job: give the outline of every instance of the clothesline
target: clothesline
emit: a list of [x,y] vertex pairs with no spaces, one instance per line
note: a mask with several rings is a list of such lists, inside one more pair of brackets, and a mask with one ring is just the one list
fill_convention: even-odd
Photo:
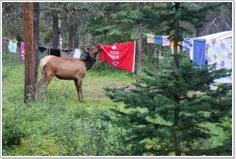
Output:
[[[4,37],[3,36],[2,41],[3,45],[7,46],[7,48],[9,51],[13,53],[17,53],[17,49],[19,49],[20,57],[21,60],[24,60],[25,55],[24,48],[24,42],[18,42],[14,39],[15,40],[10,40]],[[41,53],[47,50],[48,55],[52,55],[56,56],[61,57],[61,52],[65,53],[67,58],[71,52],[72,51],[74,51],[74,58],[80,58],[81,53],[79,49],[55,49],[48,47],[41,46],[38,48]],[[13,42],[14,41],[16,42]],[[18,45],[19,44],[21,45]]]
[[[200,68],[202,65],[209,64],[217,64],[217,69],[225,68],[230,69],[232,69],[232,31],[224,31],[226,32],[222,32],[205,36],[192,38],[184,38],[182,42],[178,41],[178,50],[179,52],[181,46],[183,51],[189,51],[190,59],[192,62],[196,62],[199,66]],[[164,46],[162,41],[161,43],[161,38],[166,38],[166,36],[147,34],[147,43],[155,43],[155,44]],[[216,82],[221,83],[232,83],[232,76],[228,76],[230,77],[221,78],[216,80]],[[172,54],[173,52],[173,46],[171,46]],[[172,41],[170,41],[170,46],[172,43]],[[167,46],[169,45],[164,45]]]
[[[2,39],[2,43],[6,46],[8,46],[10,41],[12,41],[14,44],[13,40],[5,38],[4,36]],[[16,41],[17,43],[17,48],[20,48],[20,46],[23,42],[24,41],[18,42],[20,41]],[[73,50],[75,49],[59,49],[62,51],[68,52]],[[39,48],[41,47],[42,48],[54,49],[51,47],[45,46],[41,46]],[[42,52],[44,51],[39,51]]]

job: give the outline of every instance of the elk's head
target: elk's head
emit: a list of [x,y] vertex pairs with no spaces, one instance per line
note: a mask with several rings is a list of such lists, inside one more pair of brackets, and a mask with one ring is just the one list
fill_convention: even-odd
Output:
[[98,46],[94,46],[96,47],[93,47],[89,49],[89,53],[92,58],[95,58],[98,53],[99,53],[100,49],[100,47]]

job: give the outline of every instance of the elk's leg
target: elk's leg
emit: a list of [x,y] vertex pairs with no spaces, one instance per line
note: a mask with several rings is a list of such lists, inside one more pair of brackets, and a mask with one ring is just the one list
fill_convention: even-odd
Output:
[[45,83],[46,78],[44,77],[42,77],[38,83],[38,88],[40,88],[43,84],[44,83]]
[[51,81],[52,80],[54,76],[47,76],[44,82],[44,86],[46,99],[48,98],[48,86]]
[[47,87],[49,83],[50,83],[54,76],[49,76],[46,78],[46,82],[45,83]]
[[79,78],[74,80],[77,92],[79,101],[82,102],[84,102],[82,94],[82,80],[83,79]]
[[[38,90],[37,94],[41,94],[42,93],[46,96],[44,97],[46,100],[47,97],[47,93],[48,95],[47,90],[48,84],[50,83],[53,77],[54,76],[47,76],[49,77],[43,76],[38,83]],[[36,99],[38,99],[38,96],[40,95],[37,95]]]
[[39,99],[40,93],[42,90],[41,89],[45,82],[46,78],[44,75],[40,80],[37,85],[37,88],[36,99]]

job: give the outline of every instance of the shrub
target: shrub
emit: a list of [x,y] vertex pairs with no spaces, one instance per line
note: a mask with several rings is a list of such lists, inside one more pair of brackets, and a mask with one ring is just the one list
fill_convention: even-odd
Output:
[[[21,126],[20,120],[17,119],[17,117],[13,111],[11,111],[7,112],[5,111],[4,110],[3,119],[8,119],[2,121],[2,139],[3,149],[13,145],[17,145],[19,144],[21,140],[24,136],[23,130]],[[5,116],[7,116],[7,118],[4,117]]]

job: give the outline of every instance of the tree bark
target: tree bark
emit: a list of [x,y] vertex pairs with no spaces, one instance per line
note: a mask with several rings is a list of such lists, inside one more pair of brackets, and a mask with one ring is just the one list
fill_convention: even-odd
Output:
[[74,48],[78,48],[79,46],[79,39],[76,35],[74,38]]
[[[59,48],[62,49],[62,34],[60,32],[59,37]],[[58,22],[59,29],[61,32],[61,21],[59,17]],[[60,13],[58,16],[60,17]]]
[[140,75],[141,76],[142,60],[142,38],[143,34],[142,29],[142,24],[139,24],[138,27],[138,54],[137,69],[136,84],[139,84],[141,79]]
[[69,49],[73,49],[73,39],[74,35],[73,37],[74,31],[74,27],[75,26],[71,25],[69,27],[69,45],[68,43]]
[[58,20],[58,13],[55,13],[53,16],[53,40],[52,45],[53,49],[57,49],[59,44],[59,30],[58,23],[59,25]]
[[[180,109],[179,105],[180,101],[177,96],[176,98],[175,96],[176,105],[174,109],[174,127],[177,129],[173,131],[173,137],[175,148],[175,155],[177,156],[181,156],[181,152],[180,139],[178,132],[180,117],[179,118]],[[178,80],[177,70],[179,67],[179,60],[177,56],[176,56],[178,52],[178,42],[180,38],[179,37],[179,32],[175,31],[174,40],[174,54],[173,71],[175,80]],[[175,7],[175,11],[178,11],[179,7],[179,3],[174,3]],[[179,25],[179,21],[177,21],[175,25],[176,25],[177,28]],[[174,86],[175,87],[174,90],[178,91],[178,89]]]
[[37,86],[38,70],[39,54],[39,48],[38,50],[39,44],[39,18],[40,10],[39,3],[37,2],[35,3],[33,3],[34,20],[34,72],[33,89],[33,100],[35,100]]
[[154,58],[155,62],[154,60],[155,66],[155,70],[158,70],[159,66],[159,51],[157,47],[155,45],[154,52]]
[[[74,35],[73,40],[73,42],[74,40],[73,45],[74,43],[73,48],[78,48],[78,44],[79,46],[78,41],[78,36],[76,35]],[[76,23],[74,26],[74,31],[75,33],[78,29],[78,25]]]
[[31,101],[36,98],[35,97],[33,92],[34,80],[34,67],[35,63],[34,56],[34,34],[33,15],[34,15],[33,8],[33,3],[31,2],[24,2],[23,5],[23,15],[24,33],[25,52],[25,81],[24,98],[24,102],[27,103]]

